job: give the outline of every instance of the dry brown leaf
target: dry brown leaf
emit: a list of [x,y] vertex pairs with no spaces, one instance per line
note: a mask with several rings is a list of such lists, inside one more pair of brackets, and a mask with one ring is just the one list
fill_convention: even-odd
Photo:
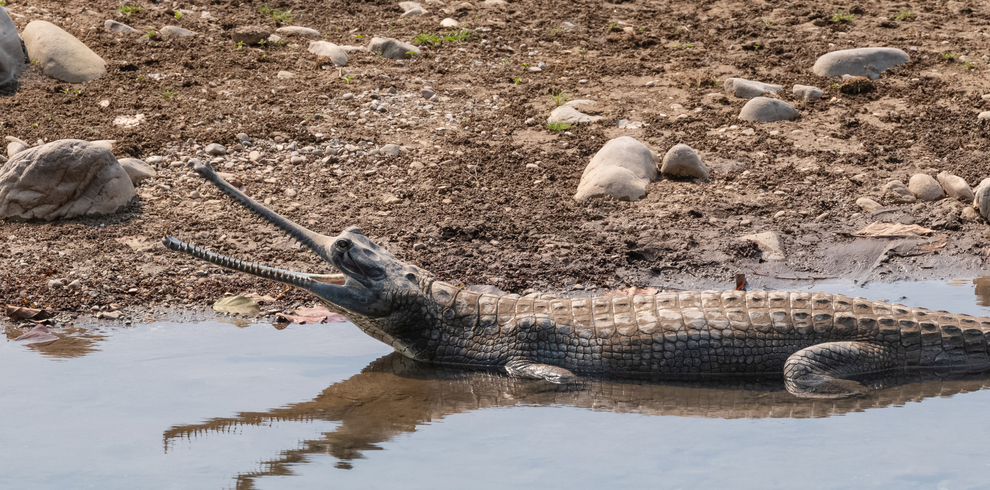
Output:
[[915,224],[907,225],[899,223],[890,223],[874,222],[853,234],[859,236],[879,238],[906,238],[931,235],[935,231]]
[[28,320],[39,321],[47,319],[51,317],[51,314],[44,310],[21,307],[7,306],[6,310],[6,314],[10,319],[12,321],[17,321]]
[[327,323],[344,322],[348,320],[342,315],[332,312],[325,307],[321,306],[311,308],[297,308],[294,313],[290,314],[286,313],[278,313],[276,316],[289,321],[289,322],[302,324],[309,323]]

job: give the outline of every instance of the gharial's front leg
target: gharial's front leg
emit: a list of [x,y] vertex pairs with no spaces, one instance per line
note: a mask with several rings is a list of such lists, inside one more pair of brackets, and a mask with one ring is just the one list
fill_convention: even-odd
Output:
[[859,374],[881,371],[897,367],[897,356],[893,348],[870,342],[845,341],[819,344],[797,351],[788,358],[784,366],[785,385],[790,393],[803,397],[836,398],[859,395],[865,392],[866,388],[858,382],[846,378]]
[[[568,369],[523,358],[514,358],[505,364],[504,369],[510,376],[523,378],[542,379],[557,384],[573,382],[577,379],[576,375]],[[538,341],[543,336],[544,340],[547,333],[556,330],[556,324],[548,315],[537,314],[517,317],[513,319],[514,327],[510,331],[519,338],[522,343]]]

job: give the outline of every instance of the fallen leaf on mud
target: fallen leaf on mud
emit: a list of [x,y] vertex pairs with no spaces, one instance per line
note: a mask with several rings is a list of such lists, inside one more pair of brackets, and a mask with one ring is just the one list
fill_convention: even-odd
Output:
[[344,322],[348,320],[342,315],[329,311],[326,307],[320,306],[312,308],[299,308],[295,310],[294,314],[279,313],[275,316],[288,320],[289,322],[302,324],[309,323],[325,323]]
[[605,293],[603,296],[632,296],[642,294],[656,294],[660,291],[655,288],[647,288],[629,287],[629,288],[617,290]]
[[50,343],[60,339],[49,332],[47,326],[43,325],[38,325],[14,339],[14,341],[21,342],[25,344],[39,344]]
[[46,311],[38,309],[19,307],[7,306],[6,311],[6,315],[13,321],[31,320],[38,321],[50,318],[51,314]]
[[859,236],[882,238],[900,238],[924,236],[934,233],[934,230],[922,227],[914,224],[908,225],[897,223],[888,223],[874,222],[853,234]]
[[258,303],[268,303],[276,301],[276,299],[268,294],[263,296],[256,293],[249,293],[242,296],[244,296]]
[[253,316],[261,313],[261,308],[254,300],[248,297],[238,295],[221,299],[214,303],[213,309],[218,312],[223,313],[240,314],[246,316]]

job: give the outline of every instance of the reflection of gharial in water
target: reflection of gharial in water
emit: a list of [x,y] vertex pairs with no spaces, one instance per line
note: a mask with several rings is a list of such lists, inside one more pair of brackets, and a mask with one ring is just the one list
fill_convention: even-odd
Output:
[[291,464],[304,462],[309,454],[329,454],[340,460],[338,468],[349,468],[349,460],[362,458],[365,451],[379,449],[378,444],[448,415],[495,407],[530,406],[566,406],[613,412],[713,418],[818,418],[898,405],[985,389],[990,383],[986,378],[943,380],[930,371],[908,377],[859,379],[872,390],[858,397],[837,399],[796,397],[786,392],[781,380],[742,378],[715,380],[684,380],[670,384],[637,384],[607,381],[562,385],[512,378],[494,373],[453,371],[430,367],[393,353],[372,363],[359,374],[328,387],[313,400],[263,412],[245,412],[231,418],[216,418],[201,424],[176,426],[163,433],[167,451],[174,439],[227,431],[240,425],[266,425],[276,421],[331,421],[340,423],[336,430],[302,442],[294,449],[282,451],[279,459],[263,463],[263,471],[239,476],[237,489],[252,488],[252,478],[265,475],[289,475]]
[[513,375],[559,382],[574,380],[575,374],[661,379],[688,374],[782,373],[789,391],[807,396],[845,396],[862,392],[863,386],[850,378],[866,372],[932,367],[962,372],[981,372],[990,367],[988,348],[990,320],[822,293],[762,291],[701,291],[590,298],[529,299],[511,295],[480,294],[437,281],[427,272],[399,260],[352,226],[333,238],[313,232],[270,211],[220,178],[208,164],[196,163],[193,169],[239,203],[314,251],[347,277],[344,286],[321,282],[322,276],[270,268],[218,255],[166,236],[165,246],[225,267],[304,288],[353,321],[359,328],[413,359],[451,367],[500,369]]

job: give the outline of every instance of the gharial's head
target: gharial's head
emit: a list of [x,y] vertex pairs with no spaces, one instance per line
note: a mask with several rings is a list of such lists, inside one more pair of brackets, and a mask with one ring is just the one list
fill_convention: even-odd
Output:
[[329,304],[366,317],[382,317],[391,313],[393,293],[420,288],[423,280],[429,276],[425,271],[399,260],[386,250],[373,242],[357,227],[349,227],[336,237],[330,237],[311,231],[273,212],[244,194],[221,178],[208,163],[195,162],[193,168],[198,173],[240,204],[300,242],[342,272],[346,279],[342,286],[323,281],[333,276],[304,273],[272,268],[223,256],[180,241],[168,235],[162,241],[167,248],[185,253],[220,266],[299,287],[316,295]]

